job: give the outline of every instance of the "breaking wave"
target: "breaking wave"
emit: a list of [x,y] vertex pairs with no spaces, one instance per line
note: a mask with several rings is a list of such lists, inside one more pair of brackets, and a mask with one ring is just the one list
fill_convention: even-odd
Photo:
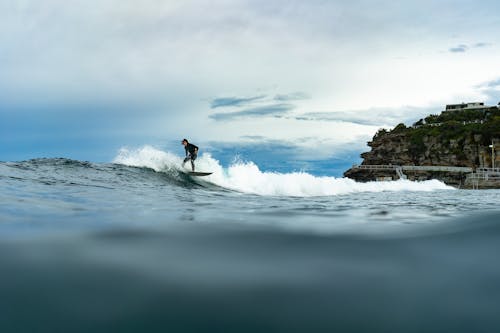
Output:
[[[197,171],[213,172],[212,175],[198,179],[198,183],[208,183],[231,190],[244,193],[268,196],[293,196],[302,197],[339,195],[360,192],[407,191],[424,191],[449,190],[454,189],[437,180],[417,182],[406,180],[383,182],[377,182],[359,183],[347,178],[341,178],[322,176],[316,176],[303,172],[279,173],[262,171],[254,162],[236,162],[227,167],[223,167],[220,163],[209,154],[204,153],[197,159],[196,164]],[[148,146],[137,149],[122,148],[113,162],[119,164],[130,166],[151,168],[158,172],[184,171],[181,165],[183,157]]]

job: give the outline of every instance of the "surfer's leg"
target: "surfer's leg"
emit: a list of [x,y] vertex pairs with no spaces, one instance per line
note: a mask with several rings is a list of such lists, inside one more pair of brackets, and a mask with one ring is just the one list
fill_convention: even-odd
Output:
[[192,170],[194,173],[195,169],[194,161],[197,157],[197,154],[192,154],[191,156],[191,160]]
[[189,156],[185,158],[182,163],[182,167],[184,167],[185,163],[190,160],[190,157]]

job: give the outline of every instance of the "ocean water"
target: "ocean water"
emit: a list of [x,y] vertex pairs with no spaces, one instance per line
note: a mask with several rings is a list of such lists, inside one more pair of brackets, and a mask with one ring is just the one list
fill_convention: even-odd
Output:
[[500,268],[497,257],[500,252],[500,190],[477,191],[454,189],[438,181],[414,182],[402,181],[361,184],[348,179],[315,176],[299,172],[285,174],[261,171],[255,163],[238,161],[225,167],[208,154],[197,159],[197,170],[215,172],[209,177],[190,177],[180,168],[182,157],[151,147],[134,150],[123,149],[111,163],[93,163],[63,159],[43,159],[0,163],[0,332],[497,332],[500,326]]

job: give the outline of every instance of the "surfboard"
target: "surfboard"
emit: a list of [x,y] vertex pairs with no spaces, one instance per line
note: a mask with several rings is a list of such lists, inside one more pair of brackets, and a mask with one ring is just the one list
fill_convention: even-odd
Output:
[[207,176],[212,174],[212,172],[187,172],[188,175],[195,176]]

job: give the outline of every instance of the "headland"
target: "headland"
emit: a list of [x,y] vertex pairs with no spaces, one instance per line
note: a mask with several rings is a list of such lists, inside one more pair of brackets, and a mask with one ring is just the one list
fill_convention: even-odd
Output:
[[500,103],[496,106],[488,106],[483,103],[472,103],[450,104],[439,114],[432,114],[408,126],[402,123],[396,126],[392,130],[380,129],[368,144],[372,151],[361,154],[363,161],[360,165],[355,165],[344,173],[344,176],[361,182],[406,179],[421,181],[422,180],[438,179],[450,185],[462,188],[500,188],[500,161],[498,155],[500,148]]

